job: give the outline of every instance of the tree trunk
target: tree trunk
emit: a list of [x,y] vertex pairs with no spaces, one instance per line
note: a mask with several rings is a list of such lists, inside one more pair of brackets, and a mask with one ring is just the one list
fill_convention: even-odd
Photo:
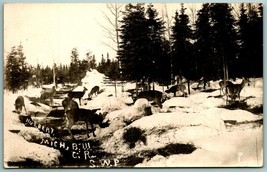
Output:
[[190,79],[187,80],[188,90],[188,95],[190,95]]

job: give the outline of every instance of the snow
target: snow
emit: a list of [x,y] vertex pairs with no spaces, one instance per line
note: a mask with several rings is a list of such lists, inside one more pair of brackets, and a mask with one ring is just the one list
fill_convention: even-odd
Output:
[[[134,103],[129,92],[122,92],[121,85],[118,85],[116,94],[112,82],[107,82],[107,78],[95,70],[86,73],[86,77],[82,81],[82,85],[74,89],[82,91],[84,86],[88,89],[83,98],[80,108],[95,109],[100,109],[100,112],[110,124],[107,128],[97,128],[96,132],[97,138],[102,142],[101,146],[106,152],[115,154],[119,157],[125,158],[130,155],[137,155],[147,151],[155,150],[166,146],[170,144],[189,144],[194,145],[197,149],[189,154],[175,154],[168,156],[156,155],[150,158],[146,157],[143,162],[136,165],[136,167],[235,167],[259,167],[263,165],[263,126],[256,123],[258,121],[263,119],[263,114],[255,114],[246,110],[238,109],[229,110],[223,107],[226,105],[225,98],[220,98],[219,81],[211,81],[209,89],[217,89],[210,92],[200,92],[200,90],[191,90],[191,94],[187,97],[173,97],[163,103],[163,108],[161,109],[154,107],[145,99],[139,99]],[[19,162],[28,158],[45,165],[58,165],[58,160],[60,153],[55,149],[42,145],[31,142],[32,138],[45,138],[49,136],[33,128],[26,127],[18,120],[18,114],[14,113],[14,103],[17,96],[21,94],[24,98],[28,114],[23,111],[21,115],[29,115],[30,113],[37,112],[47,114],[52,108],[42,104],[38,106],[32,104],[28,97],[39,97],[42,89],[30,88],[15,95],[5,91],[4,104],[4,121],[5,145],[11,146],[5,146],[4,159],[5,163],[10,162]],[[245,101],[250,109],[263,107],[263,78],[253,78],[250,86],[245,86],[241,93],[241,101]],[[139,140],[135,144],[135,148],[131,149],[127,143],[123,140],[123,136],[127,130],[132,127],[141,128],[146,139],[146,143]],[[97,96],[93,96],[92,100],[86,100],[88,93],[94,85],[98,85],[102,91]],[[135,88],[135,83],[125,83],[124,90]],[[166,88],[155,84],[155,89],[161,91]],[[152,115],[147,114],[148,108],[151,108]],[[19,131],[18,134],[11,133],[10,131]],[[236,83],[240,83],[241,79],[237,79]],[[191,89],[195,86],[191,84]],[[25,149],[25,147],[30,148],[35,149]]]
[[100,138],[101,137],[123,128],[128,125],[126,124],[129,123],[130,123],[145,116],[146,114],[145,109],[150,107],[151,109],[151,106],[147,100],[145,99],[138,99],[133,106],[124,108],[119,110],[116,110],[107,114],[105,118],[107,122],[108,120],[111,124],[108,128],[102,129],[101,130],[99,134],[100,134]]
[[5,141],[4,154],[4,165],[6,168],[10,168],[7,163],[10,162],[23,162],[29,160],[33,160],[31,161],[37,162],[44,165],[48,167],[52,166],[59,165],[59,158],[61,155],[59,151],[36,143],[32,143],[27,141],[22,137],[16,134],[6,131],[4,134]]
[[[255,130],[248,130],[250,131],[242,132],[239,131],[235,132],[227,133],[213,137],[203,139],[195,141],[194,144],[199,148],[190,154],[172,155],[168,157],[164,157],[160,155],[155,156],[149,160],[146,160],[142,163],[135,166],[138,167],[199,167],[255,167],[262,166],[262,160],[259,160],[263,157],[262,140],[262,135],[259,135],[259,131]],[[257,147],[260,151],[256,152]],[[238,134],[241,137],[237,137]],[[260,130],[262,131],[262,127]]]

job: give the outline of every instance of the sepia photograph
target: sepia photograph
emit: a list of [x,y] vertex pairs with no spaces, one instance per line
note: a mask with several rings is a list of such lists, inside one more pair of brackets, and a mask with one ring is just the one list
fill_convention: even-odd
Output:
[[12,169],[23,168],[31,169],[38,168],[163,168],[218,167],[249,167],[260,168],[264,166],[263,125],[263,3],[205,3],[135,3],[3,3],[3,34],[4,38],[3,61],[3,138],[3,160],[4,168]]

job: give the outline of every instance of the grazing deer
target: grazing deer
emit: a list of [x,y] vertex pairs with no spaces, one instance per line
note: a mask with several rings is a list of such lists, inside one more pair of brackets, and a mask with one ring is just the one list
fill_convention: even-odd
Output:
[[53,102],[53,98],[56,93],[55,85],[54,87],[53,85],[52,90],[43,92],[40,97],[41,102],[44,103],[45,103],[45,100],[49,98],[50,100],[51,105]]
[[165,100],[165,99],[162,92],[154,90],[151,90],[147,91],[143,91],[139,93],[135,100],[135,101],[140,98],[144,98],[148,100],[148,101],[152,101],[157,104],[160,108],[162,108],[162,104]]
[[219,82],[220,90],[220,95],[222,95],[222,92],[224,96],[225,94],[223,90],[226,89],[227,84],[228,85],[232,85],[234,84],[230,81],[227,81],[223,82],[225,81],[221,81]]
[[101,127],[103,123],[104,117],[101,115],[96,114],[96,111],[100,109],[88,110],[90,109],[74,109],[66,111],[66,122],[65,126],[61,128],[61,132],[66,126],[68,130],[72,137],[72,139],[74,139],[74,135],[72,134],[71,129],[74,124],[79,121],[84,121],[86,124],[86,130],[88,138],[89,138],[88,123],[90,123],[93,132],[93,136],[96,137],[95,132],[94,134],[95,129],[93,125],[96,124],[100,126]]
[[91,90],[89,94],[88,95],[89,98],[93,98],[92,97],[95,93],[96,97],[98,93],[100,88],[98,87],[100,86],[94,86]]
[[186,88],[187,87],[183,84],[178,84],[180,85],[175,85],[173,86],[169,89],[164,92],[169,93],[174,93],[174,97],[176,97],[176,92],[179,91],[183,92],[183,96],[186,96],[187,93],[185,92]]
[[79,109],[79,107],[76,101],[73,100],[68,97],[67,97],[62,101],[62,105],[63,107],[65,112],[69,110],[72,110]]
[[70,91],[68,92],[68,96],[70,99],[74,98],[78,98],[79,99],[79,103],[81,106],[81,99],[84,95],[87,90],[88,90],[85,86],[83,91]]
[[250,83],[249,79],[245,78],[247,79],[243,78],[242,82],[239,84],[230,84],[226,86],[226,97],[227,95],[226,103],[228,100],[228,96],[232,97],[231,98],[231,101],[235,101],[235,98],[238,97],[239,97],[239,103],[240,101],[240,93],[244,87],[246,83]]
[[25,108],[24,98],[22,96],[18,96],[16,100],[15,101],[15,105],[14,103],[15,107],[15,108],[19,115],[22,111],[22,107],[24,107],[25,112],[27,113],[26,106]]
[[198,83],[196,89],[201,89],[203,84],[203,88],[206,89],[206,85],[210,87],[210,81],[207,81],[207,78],[203,77],[202,77],[197,81]]

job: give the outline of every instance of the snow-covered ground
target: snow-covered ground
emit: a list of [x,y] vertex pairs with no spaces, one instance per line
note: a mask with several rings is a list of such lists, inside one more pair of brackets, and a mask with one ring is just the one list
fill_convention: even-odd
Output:
[[[106,128],[97,128],[95,139],[100,140],[102,149],[119,159],[130,157],[131,154],[143,160],[135,165],[137,167],[238,167],[259,167],[263,165],[263,124],[258,122],[263,120],[263,112],[254,113],[253,109],[259,109],[263,107],[263,82],[262,78],[251,79],[252,82],[250,86],[245,86],[241,93],[241,102],[246,102],[246,108],[239,108],[229,109],[225,108],[225,99],[220,97],[218,81],[212,81],[209,89],[215,89],[215,91],[209,92],[202,92],[191,88],[191,94],[187,97],[173,97],[163,103],[163,108],[153,107],[146,99],[140,99],[134,104],[128,92],[122,92],[122,87],[118,84],[116,94],[115,87],[111,84],[106,82],[106,77],[94,70],[91,72],[87,72],[86,76],[82,81],[83,85],[75,89],[82,90],[85,86],[88,90],[85,94],[80,108],[94,109],[101,108],[100,113],[105,116],[105,121],[109,121],[110,125]],[[41,89],[31,88],[27,90],[21,91],[15,94],[5,91],[4,96],[4,158],[5,166],[8,167],[8,162],[21,162],[29,160],[48,166],[56,166],[60,165],[60,151],[46,146],[29,142],[33,138],[45,138],[50,136],[39,131],[35,131],[30,127],[25,127],[18,118],[18,114],[14,112],[14,105],[15,100],[18,95],[23,95],[25,99],[25,103],[28,114],[33,113],[48,114],[53,108],[42,104],[36,105],[32,104],[28,97],[36,97],[40,96]],[[169,145],[178,145],[180,144],[191,145],[197,149],[190,153],[175,153],[175,151],[169,150],[170,154],[168,156],[157,153],[159,149],[165,148]],[[142,135],[146,141],[141,139],[136,141],[134,148],[130,147],[128,143],[124,141],[124,136],[127,130],[133,128],[138,128],[143,131]],[[91,89],[96,85],[100,86],[101,93],[90,100],[86,100]],[[128,83],[124,85],[124,90],[136,88],[134,83]],[[58,99],[53,102],[60,107],[62,99]],[[162,86],[155,85],[156,90],[163,91]],[[147,114],[150,107],[152,115]],[[237,79],[236,84],[242,81]],[[43,119],[46,115],[38,117]],[[149,151],[154,153],[148,155]],[[22,114],[27,114],[23,110]]]

